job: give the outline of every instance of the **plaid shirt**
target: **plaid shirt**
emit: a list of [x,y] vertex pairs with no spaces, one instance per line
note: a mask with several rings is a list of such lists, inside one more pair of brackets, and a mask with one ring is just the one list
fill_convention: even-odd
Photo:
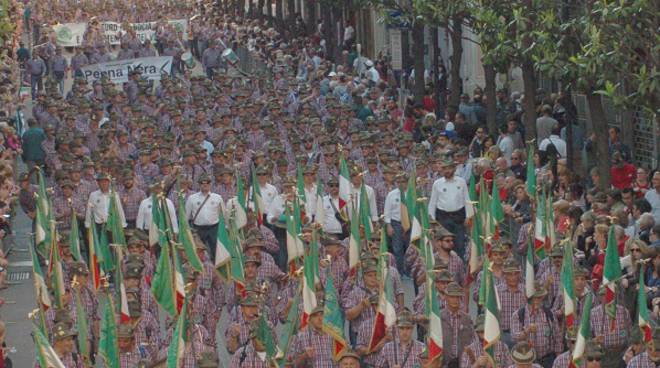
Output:
[[599,336],[603,336],[603,340],[602,345],[604,349],[623,348],[629,343],[629,332],[631,325],[630,315],[626,309],[620,305],[616,305],[616,315],[613,323],[606,313],[604,305],[600,305],[591,309],[590,320],[593,337]]
[[500,328],[504,331],[511,330],[511,320],[513,313],[522,307],[527,304],[524,285],[520,282],[513,291],[506,283],[502,283],[497,286],[497,294],[500,300],[500,320],[499,318]]
[[53,197],[53,209],[55,214],[55,218],[58,223],[58,228],[63,229],[69,229],[71,222],[71,210],[73,206],[76,215],[79,219],[83,218],[85,213],[85,208],[86,202],[83,201],[82,198],[74,195],[70,198],[72,202],[69,202],[69,199],[61,195],[58,195]]
[[266,361],[262,361],[253,346],[251,342],[249,344],[243,347],[239,348],[236,352],[232,357],[229,363],[229,368],[269,368],[272,366]]
[[[190,323],[188,329],[188,339],[185,344],[183,356],[181,360],[181,368],[197,368],[197,358],[205,351],[210,350],[209,347],[205,346],[203,342],[207,340],[208,333],[204,327],[198,324]],[[176,324],[173,324],[168,330],[166,339],[163,341],[162,348],[159,354],[159,358],[163,358],[167,356],[168,348],[171,342],[173,331]]]
[[137,367],[137,365],[141,359],[141,355],[138,351],[135,350],[127,352],[119,352],[119,362],[121,368],[132,368]]
[[[363,320],[363,321],[356,329],[357,334],[355,350],[368,347],[373,333],[373,329],[375,321],[375,309],[373,306],[367,309],[371,311],[371,317]],[[380,367],[377,364],[378,362],[380,351],[382,351],[382,347],[381,350],[362,356],[362,362],[368,366]],[[361,316],[365,314],[364,311]]]
[[[378,293],[378,290],[368,290],[362,287],[353,287],[351,290],[342,301],[343,308],[345,311],[355,307],[362,302],[363,299],[367,298],[371,295]],[[351,330],[356,331],[363,325],[374,319],[375,313],[374,308],[366,308],[355,318],[350,322]]]
[[376,199],[377,207],[379,213],[384,213],[384,208],[385,200],[389,192],[395,188],[394,186],[388,187],[386,183],[382,181],[380,181],[373,184],[368,184],[373,188]]
[[232,184],[216,183],[214,181],[211,191],[220,195],[224,200],[228,200],[236,196],[236,190],[237,192],[236,186]]
[[[155,164],[150,162],[145,165],[140,164],[142,163],[137,163],[135,167],[135,174],[141,177],[148,183],[152,181],[159,176],[160,171],[159,167]],[[185,166],[184,168],[184,174],[185,172]]]
[[127,190],[123,188],[119,191],[119,195],[122,203],[122,207],[124,211],[125,217],[127,221],[134,221],[137,217],[139,206],[142,200],[146,198],[147,196],[144,191],[143,191],[135,186]]
[[[465,348],[461,355],[459,366],[461,368],[471,368],[478,358],[485,355],[486,353],[483,347],[484,342],[477,338],[473,342]],[[497,367],[506,367],[514,363],[513,362],[508,348],[502,341],[497,341],[494,347],[495,359]]]
[[305,349],[313,349],[315,353],[314,358],[305,360],[303,367],[326,368],[335,368],[337,366],[332,357],[333,338],[329,334],[322,332],[318,332],[309,325],[298,333],[293,339],[289,353],[288,360],[294,361],[296,358],[305,353]]
[[657,364],[652,361],[648,353],[646,351],[637,355],[631,359],[626,368],[657,368]]
[[[545,273],[541,274],[539,279],[543,285],[548,285],[547,288],[548,293],[545,300],[545,304],[548,306],[552,306],[556,303],[556,299],[560,298],[563,294],[561,290],[561,279],[560,270],[556,269],[552,267],[547,268]],[[552,279],[552,282],[549,281]]]
[[135,153],[136,152],[136,148],[132,143],[128,143],[122,147],[121,144],[118,148],[119,151],[119,155],[118,155],[121,160],[126,161],[130,160]]
[[444,309],[441,311],[441,315],[443,335],[443,343],[447,361],[448,362],[454,359],[458,359],[463,351],[463,348],[469,344],[476,336],[474,330],[472,322],[469,316],[463,312],[459,309],[456,313],[452,313],[449,309]]
[[[80,295],[81,301],[88,319],[91,322],[100,320],[100,311],[98,307],[99,305],[97,297],[89,286],[84,286],[80,288]],[[74,291],[72,295],[73,297],[72,302],[75,306],[76,300],[76,294]]]
[[[563,353],[558,356],[557,357],[553,363],[552,368],[569,368],[571,360],[572,352],[570,350]],[[581,363],[577,366],[580,368],[584,368],[585,366],[585,359],[582,359]]]
[[[482,275],[483,271],[479,271],[476,278],[475,283],[474,281],[473,286],[472,294],[474,302],[479,300],[479,290],[482,278]],[[494,272],[493,275],[494,280],[495,284],[496,288],[497,287],[501,284],[505,284],[504,276],[503,272],[499,278]]]
[[263,251],[262,250],[260,256],[261,264],[258,269],[258,278],[263,280],[267,280],[271,282],[271,283],[276,282],[286,275],[284,272],[282,272],[275,262],[271,255]]
[[[425,311],[426,297],[426,285],[424,282],[419,288],[419,293],[415,297],[413,303],[413,309],[414,313],[420,315],[424,315]],[[438,293],[438,300],[440,311],[446,308],[447,303],[442,294]],[[460,309],[462,309],[464,305],[464,301],[462,299]]]
[[[562,329],[557,325],[556,320],[548,321],[546,314],[543,310],[538,310],[532,313],[528,304],[511,315],[511,333],[514,341],[523,341],[527,340],[534,348],[536,352],[537,360],[551,353],[558,353],[562,351],[562,344],[563,338]],[[536,332],[528,335],[524,334],[524,329],[532,324],[536,324]],[[519,313],[520,310],[524,310],[524,316],[523,323],[520,322]]]
[[397,366],[401,368],[414,368],[422,365],[419,356],[425,348],[424,343],[413,339],[407,347],[402,346],[398,338],[394,339],[396,340],[385,343],[382,348],[378,357],[376,367],[391,368]]
[[[465,272],[466,266],[462,259],[454,252],[452,251],[449,256],[448,267],[449,272],[453,275],[454,281],[462,285],[465,281]],[[415,279],[425,276],[426,268],[424,262],[419,255],[411,268],[415,270]],[[437,252],[435,252],[435,260],[439,259],[437,256]]]
[[[85,206],[86,206],[89,195],[98,188],[97,184],[93,181],[89,181],[82,179],[77,186],[74,182],[75,187],[73,192],[73,197],[78,197],[85,202]],[[84,215],[84,210],[83,213]]]
[[257,151],[263,149],[268,141],[267,137],[265,135],[261,130],[256,132],[250,131],[245,136],[248,147],[250,150]]
[[134,331],[135,345],[137,348],[144,346],[149,355],[154,356],[160,347],[162,337],[158,321],[154,317],[148,310],[142,310],[141,316],[134,326]]

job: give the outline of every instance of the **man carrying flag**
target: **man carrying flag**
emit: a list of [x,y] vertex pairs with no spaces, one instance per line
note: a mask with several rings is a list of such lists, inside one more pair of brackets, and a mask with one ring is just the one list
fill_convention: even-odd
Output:
[[77,333],[74,329],[68,327],[67,323],[61,322],[54,326],[52,333],[53,346],[49,344],[48,339],[40,329],[36,327],[33,329],[36,349],[37,363],[34,367],[38,368],[56,368],[83,367],[83,363],[78,354],[73,354],[75,345],[74,339]]
[[602,364],[603,368],[613,368],[617,367],[622,358],[624,353],[628,346],[630,341],[630,331],[632,326],[630,314],[623,305],[615,304],[615,313],[613,319],[608,312],[608,295],[607,286],[603,285],[599,291],[601,299],[601,304],[591,309],[591,313],[583,313],[583,316],[589,316],[593,336],[603,347],[605,354]]
[[[485,321],[485,315],[479,315],[476,319],[474,327],[478,338],[466,347],[461,355],[460,363],[459,367],[471,367],[475,366],[482,367],[488,367],[492,360],[492,358],[487,354],[485,349],[486,343],[484,339]],[[491,347],[494,353],[495,367],[508,367],[513,364],[509,350],[509,348],[501,341],[496,341]]]
[[105,224],[109,218],[109,212],[111,201],[111,195],[115,196],[114,201],[116,208],[118,225],[123,228],[127,226],[123,209],[118,194],[110,189],[111,184],[110,177],[104,173],[99,173],[96,178],[99,189],[93,192],[89,195],[89,199],[87,203],[85,218],[85,225],[88,229],[92,225],[92,221],[96,224],[99,234],[101,230],[101,225]]
[[442,357],[443,361],[450,366],[457,366],[461,355],[465,347],[471,343],[475,334],[473,324],[468,314],[465,313],[461,307],[461,301],[465,297],[463,288],[457,282],[450,282],[445,292],[447,304],[445,309],[442,310],[440,315],[442,323],[443,349]]
[[302,366],[319,367],[333,366],[333,337],[324,331],[324,305],[318,305],[312,311],[306,327],[301,329],[292,341],[289,353],[289,360],[293,362],[294,367]]
[[392,367],[411,368],[420,366],[421,362],[419,356],[426,347],[423,343],[413,338],[414,323],[410,312],[405,311],[398,316],[396,324],[397,332],[393,338],[393,340],[386,343],[380,353],[376,366],[379,367]]

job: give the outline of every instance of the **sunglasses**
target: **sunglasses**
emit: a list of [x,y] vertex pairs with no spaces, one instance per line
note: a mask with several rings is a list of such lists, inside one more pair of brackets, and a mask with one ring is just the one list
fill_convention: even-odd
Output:
[[265,173],[261,173],[257,174],[257,176],[266,176],[269,174]]
[[338,184],[328,184],[329,187],[338,187]]
[[587,360],[590,362],[595,362],[593,361],[600,362],[601,360],[601,358],[588,358]]
[[637,248],[633,248],[635,249],[632,249],[629,251],[634,252],[641,252],[641,249]]

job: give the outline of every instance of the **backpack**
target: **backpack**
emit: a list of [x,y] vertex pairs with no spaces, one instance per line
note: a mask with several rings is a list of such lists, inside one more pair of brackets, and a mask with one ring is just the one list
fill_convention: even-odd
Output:
[[551,139],[552,138],[547,138],[549,142],[549,143],[546,147],[546,151],[545,149],[547,159],[550,160],[554,159],[556,160],[560,158],[562,158],[561,157],[557,149],[557,148]]

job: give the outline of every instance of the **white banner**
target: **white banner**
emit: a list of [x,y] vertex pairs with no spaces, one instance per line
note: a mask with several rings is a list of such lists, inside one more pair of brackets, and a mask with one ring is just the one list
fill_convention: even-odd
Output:
[[129,73],[134,70],[140,71],[142,76],[150,80],[160,80],[162,73],[171,74],[172,60],[170,55],[165,57],[149,57],[115,61],[90,65],[82,68],[83,74],[88,82],[92,82],[102,78],[104,76],[108,76],[113,83],[123,83],[128,81]]
[[111,45],[119,45],[121,40],[121,36],[125,33],[122,29],[122,24],[115,22],[101,22],[100,24],[107,42]]
[[[137,38],[142,42],[147,39],[153,40],[157,39],[156,38],[155,34],[157,30],[157,22],[147,22],[143,23],[132,23],[131,27],[136,33]],[[167,22],[175,28],[177,35],[181,35],[183,41],[188,40],[188,31],[187,29],[188,23],[187,19],[179,19],[175,20],[168,20]]]
[[75,47],[81,45],[87,28],[87,23],[65,23],[63,24],[57,24],[52,27],[56,35],[56,41],[57,45],[65,47]]

